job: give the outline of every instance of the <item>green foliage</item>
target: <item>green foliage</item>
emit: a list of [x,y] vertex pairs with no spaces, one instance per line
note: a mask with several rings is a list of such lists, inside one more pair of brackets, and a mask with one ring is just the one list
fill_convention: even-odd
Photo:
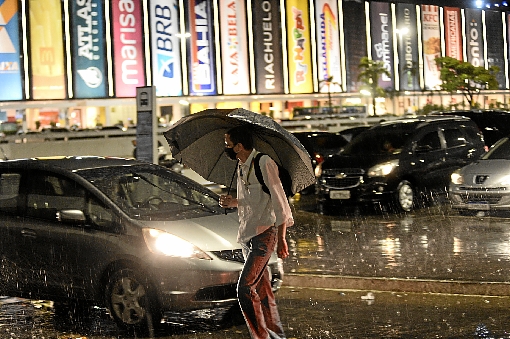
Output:
[[495,66],[492,66],[487,69],[480,66],[475,66],[468,62],[449,57],[440,57],[435,59],[437,64],[441,69],[440,76],[442,83],[441,88],[450,93],[461,92],[468,102],[470,107],[475,108],[477,104],[476,98],[480,90],[489,89],[498,89],[498,82],[495,75],[499,72],[499,67]]
[[368,90],[372,98],[373,110],[374,117],[376,108],[375,99],[378,97],[386,97],[386,91],[378,85],[379,79],[383,74],[390,77],[390,74],[384,66],[384,63],[381,61],[375,61],[366,57],[362,57],[358,66],[360,70],[358,77],[358,81],[362,83]]

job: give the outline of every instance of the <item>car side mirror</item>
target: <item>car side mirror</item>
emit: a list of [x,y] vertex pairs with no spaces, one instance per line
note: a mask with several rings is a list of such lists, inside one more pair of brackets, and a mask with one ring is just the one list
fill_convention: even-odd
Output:
[[68,209],[66,210],[61,210],[57,212],[56,216],[58,221],[60,222],[72,224],[77,224],[81,225],[85,224],[86,220],[86,218],[84,212],[80,210],[72,209]]

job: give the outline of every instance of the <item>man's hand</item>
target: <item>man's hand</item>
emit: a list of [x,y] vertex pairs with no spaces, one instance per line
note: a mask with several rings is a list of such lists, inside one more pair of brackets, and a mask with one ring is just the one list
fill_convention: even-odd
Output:
[[277,254],[279,258],[284,259],[288,257],[289,256],[289,252],[287,243],[285,238],[280,238],[279,236],[277,246]]
[[224,208],[230,208],[237,207],[237,199],[235,199],[230,195],[221,195],[219,201],[219,205]]
[[287,243],[286,238],[286,223],[284,223],[278,226],[277,245],[277,254],[279,258],[284,259],[288,257],[289,256],[289,252]]

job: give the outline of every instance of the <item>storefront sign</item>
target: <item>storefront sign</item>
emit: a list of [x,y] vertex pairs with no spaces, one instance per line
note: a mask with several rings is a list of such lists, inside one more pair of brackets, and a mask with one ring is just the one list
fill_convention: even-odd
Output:
[[370,22],[372,45],[372,60],[381,61],[390,75],[383,74],[379,80],[379,86],[385,89],[389,89],[394,87],[393,81],[394,69],[393,61],[392,22],[389,3],[371,2],[370,5]]
[[309,13],[307,1],[293,0],[288,0],[286,3],[286,11],[287,29],[289,76],[289,87],[290,93],[309,93],[313,92],[311,53],[310,26]]
[[214,95],[217,93],[216,88],[216,80],[214,50],[213,27],[213,18],[211,8],[211,2],[207,0],[188,0],[188,30],[191,35],[189,39],[188,52],[190,62],[189,64],[190,94],[195,95]]
[[30,22],[29,20],[32,79],[32,95],[34,99],[62,99],[66,98],[66,91],[64,71],[64,55],[61,0],[47,0],[43,1],[35,0],[29,0],[29,10]]
[[490,38],[490,43],[487,44],[487,63],[489,67],[494,66],[499,67],[499,72],[495,75],[499,85],[499,89],[505,89],[506,87],[505,67],[504,48],[504,42],[503,33],[504,31],[502,13],[498,11],[491,11],[487,10],[485,13],[486,36]]
[[444,7],[444,19],[445,55],[463,61],[462,38],[461,17],[460,8]]
[[421,5],[422,15],[422,31],[424,62],[424,77],[425,89],[432,90],[439,90],[442,82],[440,79],[440,69],[436,62],[436,58],[441,57],[441,36],[439,19],[438,6],[430,5]]
[[117,97],[136,97],[136,88],[145,85],[144,58],[144,51],[142,35],[143,25],[141,11],[141,1],[137,0],[112,0],[113,43],[114,49],[114,64],[113,64],[115,76],[115,93]]
[[261,1],[252,1],[252,11],[253,33],[254,44],[253,49],[255,52],[253,56],[255,63],[256,91],[260,94],[266,94],[283,93],[283,84],[282,47],[281,24],[279,16],[279,0],[263,0]]
[[318,68],[318,75],[319,81],[325,80],[332,77],[332,84],[328,86],[319,86],[320,92],[341,92],[340,85],[342,81],[341,76],[341,69],[340,48],[338,10],[337,1],[329,0],[320,0],[316,2],[316,20]]
[[179,96],[183,94],[181,63],[181,41],[179,37],[179,8],[177,0],[154,0],[149,2],[151,7],[150,13],[151,19],[151,41],[152,59],[153,79],[157,96]]
[[21,70],[19,30],[18,22],[19,24],[18,4],[17,0],[8,0],[0,1],[0,17],[4,19],[0,24],[0,100],[23,100],[21,76]]
[[358,65],[362,57],[367,56],[367,46],[365,8],[363,2],[350,2],[342,1],[342,7],[344,27],[343,26],[344,40],[344,44],[346,60],[346,90],[349,92],[357,92],[360,90],[358,81],[359,69]]
[[420,74],[419,70],[417,20],[416,5],[398,3],[397,5],[396,28],[402,31],[397,35],[398,55],[399,62],[398,66],[400,90],[419,90],[419,78]]
[[77,98],[95,98],[106,97],[105,55],[104,22],[104,10],[102,6],[103,1],[97,0],[73,0],[71,6],[73,56],[71,60],[73,70],[74,88],[74,96]]
[[465,31],[466,37],[467,59],[470,63],[475,66],[484,66],[484,49],[483,32],[482,11],[477,9],[465,8],[466,33]]

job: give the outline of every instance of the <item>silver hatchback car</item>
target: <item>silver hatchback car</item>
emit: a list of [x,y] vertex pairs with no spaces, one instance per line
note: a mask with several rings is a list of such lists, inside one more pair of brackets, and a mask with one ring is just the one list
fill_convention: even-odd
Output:
[[502,210],[510,210],[510,139],[506,137],[499,140],[481,159],[454,172],[451,176],[451,182],[449,188],[449,195],[453,209],[459,210],[461,213],[466,212],[484,212]]
[[[164,167],[128,159],[93,157],[63,157],[47,159],[25,159],[0,162],[0,294],[57,301],[63,304],[73,300],[73,305],[89,305],[106,306],[114,320],[122,327],[130,329],[147,328],[150,321],[157,324],[166,310],[187,310],[236,304],[236,284],[243,265],[242,249],[236,241],[238,225],[237,211],[219,208],[218,195],[189,179]],[[270,262],[274,288],[278,287],[282,277],[281,264],[274,255]]]

